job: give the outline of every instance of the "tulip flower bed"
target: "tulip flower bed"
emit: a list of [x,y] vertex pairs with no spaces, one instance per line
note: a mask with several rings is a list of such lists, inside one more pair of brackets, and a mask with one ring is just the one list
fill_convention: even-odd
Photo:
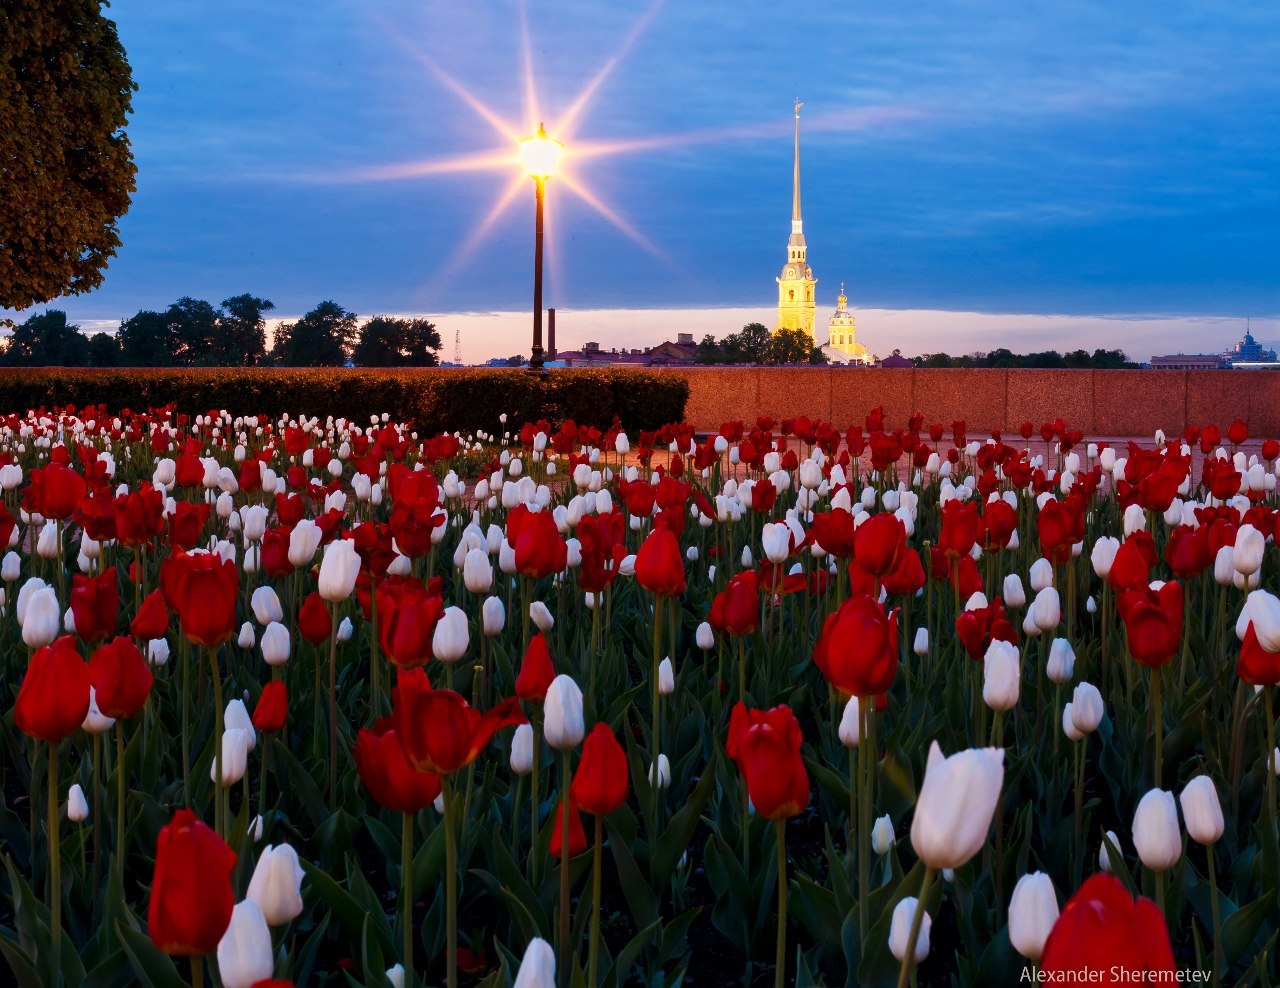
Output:
[[878,409],[846,432],[808,419],[727,423],[712,437],[677,424],[637,435],[538,421],[496,436],[421,435],[398,423],[92,410],[8,416],[0,426],[3,687],[0,950],[12,985],[399,985],[999,985],[1025,982],[1273,984],[1280,923],[1274,689],[1280,677],[1277,441],[1251,438],[1244,423],[1106,447],[1057,422],[972,441],[961,424],[887,423]]

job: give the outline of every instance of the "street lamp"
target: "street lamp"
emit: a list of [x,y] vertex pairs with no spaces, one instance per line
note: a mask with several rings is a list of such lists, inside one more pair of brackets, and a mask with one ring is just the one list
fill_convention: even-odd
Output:
[[548,137],[544,126],[540,123],[537,135],[520,140],[520,157],[526,172],[534,180],[536,196],[533,313],[533,341],[529,369],[533,373],[543,373],[543,316],[542,293],[543,241],[543,217],[546,180],[554,174],[563,153],[563,144]]

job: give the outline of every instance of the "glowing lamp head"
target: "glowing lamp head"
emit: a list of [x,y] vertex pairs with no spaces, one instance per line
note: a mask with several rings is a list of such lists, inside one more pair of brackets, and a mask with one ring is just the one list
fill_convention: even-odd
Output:
[[559,141],[549,138],[541,123],[537,135],[520,140],[520,158],[527,174],[536,179],[542,179],[552,176],[555,172],[563,153],[563,146]]

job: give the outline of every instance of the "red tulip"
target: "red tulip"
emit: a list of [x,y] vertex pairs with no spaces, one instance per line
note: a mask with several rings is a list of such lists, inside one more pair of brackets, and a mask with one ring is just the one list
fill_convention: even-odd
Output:
[[590,814],[603,816],[618,808],[626,801],[629,782],[629,770],[626,754],[610,728],[603,723],[597,723],[583,742],[582,757],[571,785],[571,802]]
[[997,596],[988,607],[966,610],[957,616],[955,624],[957,635],[970,658],[976,661],[982,661],[992,641],[998,640],[1017,645],[1017,632],[1009,620],[1001,599]]
[[678,597],[684,592],[686,585],[684,562],[676,535],[664,525],[656,525],[640,547],[635,560],[635,579],[642,587],[660,597]]
[[188,809],[180,809],[159,833],[148,913],[150,938],[163,953],[180,956],[199,956],[213,952],[229,926],[235,899],[231,878],[237,856],[222,839]]
[[898,662],[898,630],[896,609],[886,616],[882,607],[869,596],[861,594],[851,597],[836,611],[827,618],[813,653],[814,662],[830,684],[843,694],[865,696],[885,692],[895,679]]
[[1084,539],[1085,513],[1083,499],[1069,494],[1064,500],[1048,500],[1041,509],[1037,517],[1038,531],[1042,554],[1054,565],[1062,565],[1070,559],[1072,547]]
[[751,508],[758,513],[767,513],[773,508],[777,498],[777,488],[772,482],[767,480],[752,485],[750,491]]
[[[102,542],[117,539],[116,520],[113,495],[105,491],[91,491],[80,503],[73,514],[73,519],[91,539]],[[3,520],[4,516],[0,514],[0,544],[7,545],[9,536],[7,525]],[[8,515],[7,508],[3,514]]]
[[293,572],[294,568],[288,556],[290,529],[278,526],[269,529],[264,533],[260,549],[261,568],[270,576],[276,577],[287,576]]
[[809,803],[809,779],[801,752],[803,740],[799,724],[790,706],[779,706],[766,711],[749,709],[739,701],[732,712],[725,751],[737,765],[746,783],[749,796],[758,814],[767,819],[777,820],[800,814]]
[[209,518],[211,507],[208,503],[194,504],[184,501],[177,501],[174,515],[169,520],[170,543],[176,548],[187,550],[194,548],[200,540],[200,536]]
[[74,621],[76,634],[86,643],[93,643],[113,635],[116,631],[120,602],[116,567],[110,567],[96,577],[79,574],[73,576],[70,604]]
[[287,722],[288,706],[288,692],[284,680],[273,680],[265,685],[255,706],[252,718],[253,727],[261,732],[274,732],[282,729]]
[[414,668],[426,665],[432,656],[432,642],[436,625],[445,611],[441,594],[433,592],[418,580],[387,578],[377,589],[377,621],[380,644],[389,661],[401,668]]
[[[587,847],[587,840],[580,813],[571,794],[569,801],[569,838],[568,855],[572,857],[582,853]],[[557,804],[550,833],[549,854],[553,859],[561,857],[563,846],[564,814],[564,803],[562,799]]]
[[863,568],[874,576],[883,578],[899,566],[902,553],[906,551],[906,534],[902,522],[894,515],[885,512],[874,515],[857,527],[855,534],[855,558]]
[[834,556],[845,559],[852,558],[855,550],[855,528],[852,515],[849,511],[837,507],[826,513],[815,513],[810,529],[812,540],[824,550]]
[[759,582],[755,571],[749,570],[734,576],[722,591],[714,597],[709,616],[709,623],[717,630],[733,636],[751,635],[759,627],[760,613]]
[[919,554],[913,550],[908,549],[902,556],[900,563],[896,569],[883,578],[883,588],[889,595],[913,595],[923,587],[926,581],[926,575]]
[[147,641],[163,637],[167,632],[169,621],[169,613],[165,603],[163,592],[157,589],[148,594],[143,600],[130,625],[130,633],[136,638]]
[[1249,621],[1240,651],[1237,670],[1241,680],[1251,685],[1269,688],[1280,683],[1280,652],[1273,653],[1264,649],[1259,641],[1252,621]]
[[524,504],[512,509],[507,518],[507,539],[513,550],[516,568],[519,573],[534,580],[550,576],[564,569],[567,564],[567,546],[557,527],[551,511],[530,511]]
[[1263,441],[1261,451],[1261,455],[1264,460],[1273,461],[1280,457],[1280,440],[1273,438],[1269,438]]
[[233,561],[225,560],[214,554],[180,554],[169,556],[162,565],[161,586],[170,605],[177,613],[183,633],[195,644],[213,648],[231,638],[236,632],[236,607],[239,588],[239,571]]
[[532,636],[522,661],[520,671],[515,683],[515,693],[522,700],[534,702],[542,702],[556,674],[549,648],[543,634],[539,631]]
[[1135,661],[1150,668],[1158,668],[1168,662],[1181,647],[1183,630],[1183,595],[1181,585],[1175,581],[1164,583],[1157,592],[1146,586],[1124,592],[1117,598],[1117,609],[1125,625],[1129,650]]
[[1107,580],[1110,587],[1118,593],[1128,590],[1145,587],[1150,578],[1150,570],[1157,560],[1154,542],[1145,530],[1139,530],[1130,535],[1120,546],[1116,553]]
[[78,730],[89,710],[90,670],[79,654],[74,637],[68,635],[59,638],[51,644],[38,649],[33,655],[23,678],[15,704],[15,725],[28,736],[56,743]]
[[975,502],[952,499],[944,504],[941,511],[941,527],[937,546],[946,554],[954,558],[968,555],[983,533],[983,521]]
[[163,530],[164,524],[163,512],[164,497],[159,490],[150,484],[145,484],[138,491],[115,497],[114,507],[116,536],[122,546],[133,547],[146,544]]
[[1227,432],[1227,436],[1230,443],[1237,446],[1246,442],[1249,437],[1249,429],[1247,424],[1237,417],[1229,426]]
[[1204,525],[1194,527],[1179,525],[1170,532],[1164,555],[1165,560],[1173,573],[1181,580],[1189,579],[1202,573],[1214,561],[1209,549],[1210,528]]
[[419,668],[400,672],[393,694],[393,718],[395,730],[409,762],[420,771],[449,775],[473,762],[499,729],[526,722],[516,698],[509,698],[483,714],[475,710],[457,692],[433,689],[424,671]]
[[1018,512],[1002,498],[986,503],[982,516],[984,528],[983,535],[983,548],[988,552],[1006,548],[1018,526]]
[[135,716],[143,707],[153,684],[153,675],[147,661],[131,638],[122,636],[98,647],[91,656],[88,668],[98,707],[103,715],[115,718],[127,718]]
[[299,631],[303,638],[315,645],[328,642],[333,630],[332,620],[328,607],[318,591],[311,591],[304,600],[299,610],[297,622]]
[[408,760],[394,728],[392,717],[378,719],[371,729],[360,729],[352,754],[361,780],[376,802],[382,806],[403,813],[415,813],[432,804],[441,792],[441,781],[437,774],[417,770]]
[[[1158,906],[1152,900],[1140,897],[1135,901],[1122,883],[1111,875],[1100,873],[1089,877],[1066,904],[1046,939],[1040,964],[1047,981],[1077,981],[1084,984],[1100,972],[1123,972],[1126,982],[1176,980],[1174,960],[1165,921]],[[1109,976],[1103,983],[1122,983]]]
[[37,512],[49,519],[62,520],[69,519],[85,495],[87,487],[84,477],[71,468],[55,461],[43,467],[31,470],[22,503],[28,510]]

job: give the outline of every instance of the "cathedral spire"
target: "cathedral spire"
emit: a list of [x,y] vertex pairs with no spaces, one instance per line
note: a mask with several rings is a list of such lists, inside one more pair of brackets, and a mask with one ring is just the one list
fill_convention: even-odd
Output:
[[800,110],[804,104],[796,97],[794,105],[795,125],[794,142],[792,236],[803,238],[800,181],[800,159],[799,126]]

